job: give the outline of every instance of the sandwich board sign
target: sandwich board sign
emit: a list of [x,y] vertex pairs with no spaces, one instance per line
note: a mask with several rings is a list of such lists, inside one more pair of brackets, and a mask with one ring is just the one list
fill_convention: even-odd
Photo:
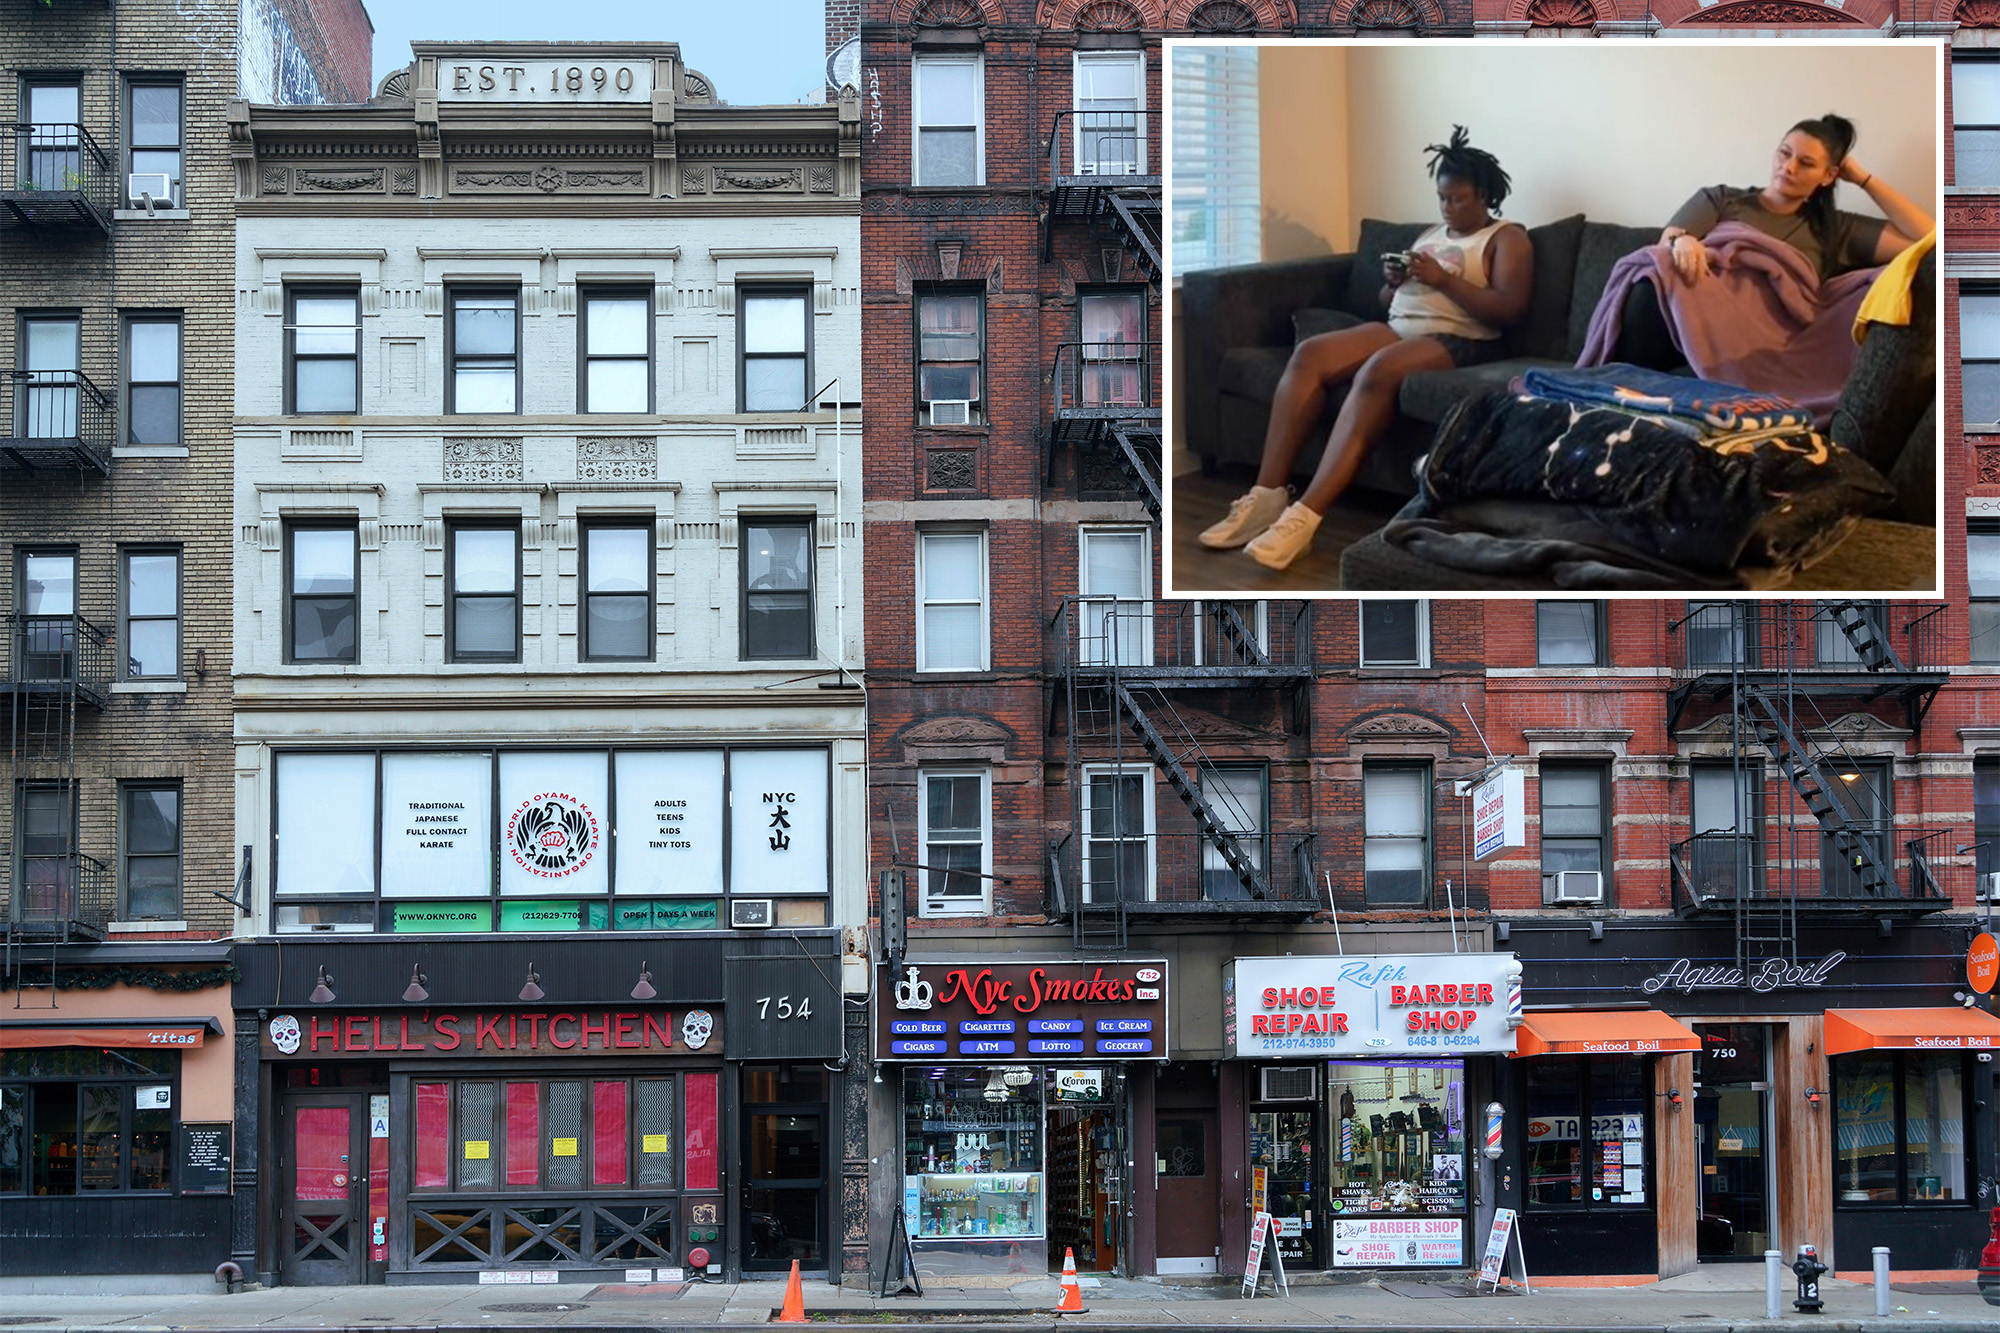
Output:
[[1511,1247],[1518,1265],[1515,1277],[1523,1291],[1532,1294],[1526,1269],[1524,1244],[1518,1231],[1518,1220],[1515,1210],[1508,1208],[1496,1208],[1492,1228],[1475,1285],[1476,1292],[1482,1282],[1491,1282],[1497,1294]]
[[[1242,1296],[1254,1300],[1260,1281],[1260,1268],[1268,1240],[1275,1238],[1281,1231],[1281,1223],[1267,1212],[1260,1209],[1255,1213],[1246,1263]],[[1283,1266],[1281,1248],[1274,1243],[1269,1246],[1274,1285],[1279,1292],[1289,1298],[1289,1286]]]

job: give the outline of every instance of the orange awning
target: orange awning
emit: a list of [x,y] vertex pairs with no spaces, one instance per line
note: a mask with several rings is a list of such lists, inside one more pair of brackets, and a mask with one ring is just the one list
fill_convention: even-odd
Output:
[[209,1030],[215,1025],[213,1019],[178,1019],[148,1022],[136,1020],[107,1023],[40,1024],[0,1022],[0,1050],[61,1047],[114,1048],[144,1048],[164,1050],[186,1050],[201,1047]]
[[1700,1040],[1688,1027],[1656,1009],[1541,1012],[1529,1012],[1516,1034],[1516,1057],[1602,1053],[1657,1053],[1699,1050]]
[[1865,1010],[1827,1010],[1825,1018],[1824,1047],[1828,1055],[1873,1049],[2000,1049],[2000,1019],[1982,1010],[1950,1007]]

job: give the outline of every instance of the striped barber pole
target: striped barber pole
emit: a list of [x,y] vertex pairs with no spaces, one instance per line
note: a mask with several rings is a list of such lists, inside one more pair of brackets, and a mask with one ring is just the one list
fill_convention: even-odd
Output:
[[1343,1119],[1340,1123],[1340,1160],[1344,1162],[1352,1162],[1354,1158],[1354,1125],[1352,1119]]
[[1490,1103],[1486,1109],[1486,1151],[1489,1157],[1497,1158],[1501,1152],[1503,1118],[1503,1110],[1499,1103]]

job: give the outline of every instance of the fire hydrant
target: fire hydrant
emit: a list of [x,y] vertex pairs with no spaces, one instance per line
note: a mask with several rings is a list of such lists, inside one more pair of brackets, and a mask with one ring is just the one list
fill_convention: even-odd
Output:
[[1815,1247],[1809,1244],[1800,1246],[1797,1258],[1792,1266],[1798,1282],[1798,1294],[1794,1303],[1797,1310],[1810,1313],[1821,1312],[1823,1304],[1819,1290],[1819,1277],[1828,1271],[1828,1266],[1819,1261]]

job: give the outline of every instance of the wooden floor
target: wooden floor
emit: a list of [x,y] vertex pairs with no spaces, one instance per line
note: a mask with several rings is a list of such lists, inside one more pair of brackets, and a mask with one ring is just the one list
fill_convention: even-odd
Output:
[[1341,551],[1353,542],[1381,528],[1401,505],[1394,498],[1365,491],[1349,491],[1325,517],[1311,548],[1284,571],[1269,570],[1240,550],[1214,552],[1198,544],[1197,534],[1221,518],[1230,504],[1256,481],[1252,468],[1224,466],[1216,478],[1190,472],[1169,479],[1168,500],[1173,517],[1171,564],[1167,576],[1168,592],[1176,596],[1218,592],[1338,592]]

